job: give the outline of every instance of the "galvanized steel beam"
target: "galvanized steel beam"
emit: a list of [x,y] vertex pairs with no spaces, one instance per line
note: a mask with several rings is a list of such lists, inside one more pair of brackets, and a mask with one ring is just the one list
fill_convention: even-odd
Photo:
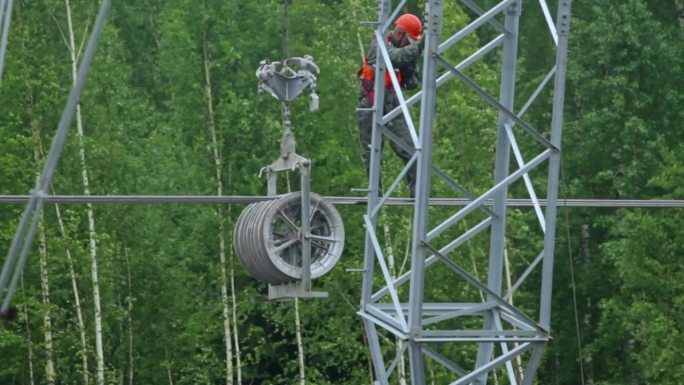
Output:
[[[390,112],[375,111],[373,147],[369,184],[368,213],[365,218],[367,237],[365,256],[361,314],[367,329],[377,384],[388,384],[396,373],[397,362],[405,355],[409,358],[411,384],[425,385],[425,356],[449,369],[455,377],[451,384],[486,384],[492,371],[502,366],[510,384],[531,384],[549,338],[552,267],[557,207],[575,204],[572,200],[558,199],[562,114],[570,0],[560,0],[556,28],[549,28],[557,49],[556,63],[517,113],[515,107],[516,63],[522,0],[502,0],[487,10],[482,9],[472,0],[461,0],[475,15],[473,21],[440,43],[443,13],[441,0],[426,0],[425,5],[423,88],[408,98],[399,95],[400,105]],[[458,79],[499,113],[493,186],[474,197],[432,163],[432,135],[436,120],[436,89],[451,79]],[[375,233],[375,218],[382,208],[398,202],[391,197],[407,168],[395,177],[385,197],[378,199],[377,192],[380,176],[379,144],[385,137],[413,155],[418,171],[413,216],[410,270],[397,277],[389,277],[385,257]],[[506,242],[506,219],[508,207],[521,203],[508,197],[509,186],[523,180],[530,198],[524,202],[534,208],[544,239],[544,248],[507,292],[503,293],[504,253]],[[454,273],[454,280],[472,285],[483,295],[483,303],[460,301],[458,297],[444,303],[424,302],[426,285],[436,265],[444,266]],[[456,251],[476,235],[483,236],[489,228],[489,258],[487,280],[482,282],[449,258],[448,254]],[[498,97],[492,96],[461,71],[501,45],[501,80]],[[553,115],[550,139],[521,118],[550,82],[552,77],[555,81]],[[441,198],[429,197],[432,173],[448,183],[457,195],[446,197],[451,202],[462,201],[464,207],[430,228],[428,224],[428,208],[439,204]],[[485,25],[502,33],[481,47],[465,61],[453,66],[443,57],[445,52],[464,38]],[[532,274],[541,270],[542,279],[540,307],[534,317],[510,304],[513,295]],[[467,368],[428,346],[434,343],[477,343],[479,348],[474,367]],[[412,149],[383,126],[395,118],[406,120],[409,127],[417,128]],[[404,342],[388,368],[381,353],[381,329]],[[548,164],[547,199],[537,197],[530,172]],[[477,209],[484,211],[485,219],[480,215],[474,225],[470,225],[452,241],[444,239],[456,225],[471,215]],[[542,144],[541,150],[525,159],[517,142],[531,139]],[[387,27],[390,23],[386,18],[392,13],[390,0],[379,1],[379,25]],[[459,329],[459,319],[479,318],[482,322],[479,329]],[[381,46],[378,72],[392,66],[386,48]],[[527,356],[527,367],[522,376],[514,370],[512,360]],[[414,125],[409,108],[420,100],[421,106],[420,122]],[[383,105],[384,86],[377,80],[376,87],[380,96],[375,105]],[[549,20],[547,2],[540,0],[543,15]],[[376,260],[382,270],[382,279],[378,280],[374,268]],[[373,279],[384,284],[371,294]],[[515,126],[529,134],[516,139]],[[510,170],[511,151],[519,167]],[[443,74],[437,73],[437,62],[447,69]],[[376,30],[376,39],[381,40],[385,30]],[[496,18],[502,14],[506,16],[503,25]],[[403,329],[403,320],[407,320],[408,332]],[[398,302],[397,297],[405,299],[408,294],[408,302]],[[440,247],[429,243],[440,241]]]

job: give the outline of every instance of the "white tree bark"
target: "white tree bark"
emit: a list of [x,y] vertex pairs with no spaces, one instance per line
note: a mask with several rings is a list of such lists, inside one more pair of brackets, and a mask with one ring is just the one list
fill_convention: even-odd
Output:
[[[82,361],[82,366],[84,385],[89,385],[89,380],[87,347],[85,327],[80,300],[79,290],[77,284],[73,261],[69,247],[65,245],[65,250],[72,288],[75,304],[81,348],[80,346],[80,353]],[[58,220],[59,229],[63,239],[67,241],[67,236],[59,204],[55,204],[56,215]]]
[[51,317],[50,295],[49,288],[49,276],[47,268],[47,252],[45,231],[42,218],[39,227],[39,241],[38,239],[40,264],[41,290],[42,300],[44,307],[43,319],[44,327],[45,353],[46,363],[45,361],[46,379],[47,385],[54,385],[56,380],[56,375],[53,357],[53,341]]
[[174,385],[173,381],[171,369],[171,364],[168,351],[168,347],[165,346],[165,357],[167,373],[167,377],[168,379],[169,385]]
[[133,385],[134,373],[133,341],[133,333],[132,312],[133,308],[132,291],[132,282],[130,264],[126,246],[124,244],[124,255],[126,264],[127,276],[127,285],[128,293],[126,303],[127,301],[127,312],[128,334],[128,352],[129,364],[128,381],[129,385]]
[[[43,306],[44,339],[46,382],[49,385],[55,384],[56,376],[55,368],[53,358],[53,341],[51,315],[49,283],[49,275],[47,267],[47,253],[46,238],[43,220],[43,215],[41,214],[39,225],[38,245],[41,288],[41,295]],[[36,126],[32,122],[31,127],[34,138],[34,159],[37,165],[41,162],[42,158],[41,154],[40,135]],[[29,91],[29,109],[32,109],[32,96]],[[40,173],[36,173],[36,184],[39,184]]]
[[[580,354],[580,359],[583,360],[582,375],[586,378],[585,385],[594,385],[593,362],[593,357],[591,351],[584,351],[582,348],[582,342],[578,330],[577,341]],[[590,244],[590,228],[588,224],[582,224],[581,229],[581,246],[583,258],[583,269],[590,269],[591,267],[592,260]],[[587,330],[591,330],[593,322],[591,317],[593,310],[593,299],[592,295],[587,295],[585,310],[585,315],[583,321],[583,327]],[[573,286],[573,294],[576,298],[576,287]],[[568,239],[570,239],[570,235],[567,233]],[[574,267],[573,269],[573,278],[574,276]],[[575,263],[572,259],[570,262]]]
[[302,337],[300,317],[299,308],[299,298],[294,298],[295,315],[296,335],[297,344],[298,350],[299,372],[300,381],[300,385],[305,385],[306,381],[305,372],[305,365],[303,347],[303,341]]
[[[87,346],[85,332],[85,324],[83,318],[82,311],[76,277],[73,265],[73,259],[69,247],[65,244],[65,251],[74,297],[76,314],[80,337],[81,348],[80,354],[82,358],[84,385],[88,385],[89,381],[87,351]],[[32,123],[32,131],[37,144],[37,155],[41,162],[45,157],[44,146],[37,127]],[[59,204],[55,203],[55,208],[60,234],[65,241],[67,236]],[[32,110],[33,102],[32,92],[29,90],[28,96],[30,108]],[[31,112],[32,120],[33,118],[33,110]],[[52,192],[54,196],[54,188]]]
[[[31,385],[35,384],[34,376],[33,363],[33,348],[32,335],[30,325],[28,310],[28,306],[24,304],[23,309],[25,319],[26,333],[27,337],[28,357],[29,383]],[[23,292],[24,290],[24,284],[23,273],[22,271],[21,280],[21,286]]]
[[[506,284],[506,288],[509,293],[512,288],[512,283],[510,267],[510,263],[508,255],[507,248],[504,248],[504,261]],[[515,357],[513,362],[515,375],[516,375],[516,381],[521,384],[524,373],[521,356],[519,355]],[[514,305],[512,294],[508,301],[509,304]],[[518,343],[514,341],[513,345],[514,349],[520,346]],[[513,328],[515,330],[517,329],[514,325]]]
[[[97,381],[98,385],[104,385],[104,359],[102,335],[102,320],[99,287],[99,277],[97,259],[97,246],[94,213],[92,204],[88,203],[87,208],[89,235],[89,244],[91,260],[91,273],[93,288],[93,300],[95,311],[95,331],[96,353]],[[88,196],[90,195],[88,175],[85,154],[84,133],[81,114],[80,103],[76,107],[76,118],[82,179],[84,191],[84,195]],[[72,73],[72,80],[75,85],[77,74],[77,61],[72,20],[69,0],[65,0],[65,6],[67,18],[68,30],[68,50],[70,54],[70,58]]]
[[[397,275],[395,259],[391,239],[391,235],[384,211],[381,211],[386,254],[388,267],[392,280],[396,280]],[[397,366],[398,380],[400,385],[406,385],[406,367],[404,358],[403,354]],[[403,348],[403,340],[395,336],[395,347],[398,354]],[[408,251],[406,257],[408,257]]]
[[[79,331],[80,335],[81,349],[80,353],[82,357],[84,382],[84,385],[89,385],[88,372],[87,347],[85,335],[85,325],[83,319],[79,293],[75,274],[73,266],[73,261],[69,247],[65,245],[65,249],[72,287],[73,291]],[[27,78],[25,82],[27,89],[27,100],[29,108],[29,113],[31,121],[31,129],[36,143],[37,157],[37,162],[42,162],[45,157],[45,148],[38,128],[34,116],[34,111],[33,92]],[[66,240],[67,236],[62,218],[59,204],[55,204],[56,215],[58,220],[59,229],[63,239]],[[31,384],[34,384],[32,362],[29,362],[30,368]],[[29,353],[32,357],[32,349],[29,345]],[[54,188],[52,192],[54,196]]]
[[[241,359],[238,328],[237,317],[237,302],[235,286],[234,264],[235,258],[234,253],[232,248],[230,248],[229,257],[230,279],[231,290],[233,331],[233,340],[235,352],[236,363],[237,385],[242,385],[241,366]],[[228,180],[228,185],[230,186],[232,182],[232,163],[229,163],[228,167],[229,171]],[[229,218],[232,218],[231,206],[227,209],[229,210],[228,214]]]
[[[221,293],[224,333],[224,338],[226,353],[226,385],[233,385],[233,365],[232,340],[230,320],[229,300],[227,287],[228,283],[226,266],[225,220],[221,206],[219,206],[217,212],[219,224],[219,244],[220,266]],[[208,44],[206,31],[203,31],[203,58],[205,81],[205,90],[207,105],[208,127],[211,138],[217,190],[217,196],[223,195],[222,173],[221,169],[222,165],[222,160],[217,139],[213,105],[211,78],[211,65],[208,50]]]
[[233,341],[235,349],[236,367],[237,381],[237,385],[242,385],[241,366],[241,360],[238,330],[237,321],[237,301],[235,292],[234,271],[233,263],[234,257],[232,250],[231,249],[230,258],[230,279],[231,289],[232,309],[233,331]]

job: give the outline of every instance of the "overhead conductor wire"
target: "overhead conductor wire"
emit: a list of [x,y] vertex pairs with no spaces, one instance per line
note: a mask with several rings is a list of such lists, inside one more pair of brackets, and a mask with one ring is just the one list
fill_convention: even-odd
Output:
[[[175,203],[198,204],[246,204],[263,201],[277,199],[279,196],[248,196],[244,195],[226,196],[182,195],[52,195],[41,198],[46,203],[75,204],[166,204]],[[588,208],[684,208],[684,200],[658,199],[594,199],[572,198],[559,198],[557,205],[563,207]],[[364,205],[368,202],[366,197],[335,196],[324,196],[325,200],[332,204],[347,205]],[[429,203],[433,206],[464,206],[471,202],[471,199],[463,198],[431,197]],[[32,195],[0,195],[0,204],[23,204],[30,201]],[[396,206],[413,205],[413,199],[405,197],[390,197],[386,199],[386,204]],[[508,206],[523,207],[533,207],[532,200],[525,198],[510,198],[506,201]],[[542,206],[546,205],[546,199],[538,199]],[[487,206],[491,205],[491,201],[487,200],[482,205]]]

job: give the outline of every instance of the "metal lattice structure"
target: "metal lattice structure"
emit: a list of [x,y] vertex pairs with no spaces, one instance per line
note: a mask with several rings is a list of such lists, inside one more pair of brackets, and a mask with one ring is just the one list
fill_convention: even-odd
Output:
[[[336,204],[367,204],[367,212],[363,219],[366,229],[361,306],[359,313],[366,329],[377,384],[388,385],[404,357],[409,358],[411,385],[426,384],[426,357],[453,372],[453,384],[485,384],[494,370],[504,366],[509,384],[531,385],[550,336],[550,313],[557,206],[580,207],[684,207],[683,201],[577,200],[558,200],[562,118],[571,0],[559,0],[555,23],[545,0],[537,0],[557,48],[555,64],[533,95],[519,111],[514,111],[518,30],[523,0],[504,0],[485,11],[471,0],[460,1],[477,16],[466,26],[442,41],[443,0],[425,0],[426,20],[422,91],[406,99],[399,93],[400,107],[390,112],[375,111],[368,199],[334,197],[325,199]],[[274,174],[269,175],[269,196],[257,197],[233,196],[50,196],[48,189],[64,146],[75,108],[85,83],[110,2],[103,0],[75,83],[66,104],[38,183],[29,196],[0,196],[0,203],[27,203],[0,275],[0,311],[7,311],[32,244],[44,203],[198,203],[221,204],[262,202],[264,215],[269,201],[276,205]],[[473,195],[433,164],[433,131],[436,119],[437,88],[456,77],[499,112],[493,185],[478,196]],[[502,290],[507,209],[513,206],[532,206],[537,216],[543,235],[543,247],[524,272],[505,294]],[[376,222],[383,206],[410,205],[414,208],[410,271],[398,277],[391,277],[383,249],[376,233]],[[413,141],[413,156],[382,197],[378,195],[380,176],[380,144],[385,136],[400,146],[405,145],[383,126],[400,115],[407,122]],[[425,301],[425,287],[430,267],[442,263],[459,279],[477,290],[484,300],[466,302],[459,298],[439,303]],[[474,237],[489,233],[488,282],[482,282],[449,257]],[[492,96],[463,73],[466,68],[498,47],[502,47],[501,83],[498,98]],[[521,116],[554,78],[550,134],[548,139],[524,120]],[[466,36],[489,23],[499,34],[455,66],[446,59],[444,53]],[[378,0],[379,16],[375,35],[380,52],[377,71],[385,71],[391,64],[383,36],[406,2],[392,8],[392,0]],[[534,272],[540,270],[539,305],[534,318],[509,303],[512,296]],[[0,85],[2,78],[13,0],[0,0]],[[414,163],[418,169],[415,200],[391,197],[399,182]],[[448,356],[440,347],[459,343],[477,345],[469,368]],[[440,248],[435,244],[475,211],[486,217]],[[546,199],[538,199],[529,174],[544,165],[548,166]],[[461,197],[437,198],[429,197],[433,174],[455,189]],[[383,331],[401,340],[395,358],[386,363],[381,344]],[[430,206],[461,207],[445,220],[431,227],[428,216]],[[271,164],[270,173],[289,168],[298,160],[306,179],[309,171],[308,159],[295,157],[293,142],[291,164],[286,161]],[[536,141],[544,149],[525,162],[517,139]],[[530,195],[529,199],[507,199],[508,187],[522,180]],[[282,208],[309,213],[308,199],[301,199],[301,207],[283,200]],[[375,106],[383,105],[383,76],[377,76]],[[460,319],[476,318],[478,328],[458,328]],[[420,116],[416,126],[409,108],[420,101]],[[521,358],[527,368],[519,372],[512,363]],[[303,277],[303,291],[310,292],[310,277]],[[510,171],[511,151],[518,165],[516,170]],[[389,70],[395,89],[400,89],[394,71]],[[283,98],[288,99],[292,89],[284,86]],[[258,273],[277,274],[283,271],[266,271],[257,269]],[[263,239],[258,239],[247,247],[256,248]],[[303,184],[303,194],[308,194],[308,182]],[[306,270],[292,275],[311,273]],[[316,107],[316,96],[310,102]]]
[[[545,0],[538,0],[557,48],[555,65],[531,98],[520,111],[514,111],[518,30],[523,0],[504,0],[484,11],[471,0],[461,0],[477,16],[464,28],[442,40],[443,0],[427,0],[425,4],[426,18],[422,91],[407,99],[399,92],[400,107],[390,112],[375,110],[367,212],[363,219],[366,229],[361,306],[359,313],[366,328],[377,384],[386,385],[405,356],[409,358],[411,384],[425,385],[425,356],[454,372],[454,384],[485,384],[493,370],[505,365],[509,384],[531,384],[549,338],[551,297],[564,87],[571,0],[559,0],[555,24]],[[499,112],[493,185],[478,197],[471,194],[432,163],[437,88],[452,78],[458,78]],[[48,189],[64,145],[74,110],[84,85],[110,1],[103,0],[75,85],[70,94],[37,186],[28,197],[14,197],[28,203],[0,275],[1,309],[7,309],[27,257],[44,203],[51,201]],[[507,294],[502,292],[503,258],[506,236],[507,191],[510,185],[521,180],[525,182],[543,233],[543,248]],[[392,203],[391,195],[401,179],[415,163],[418,169],[413,215],[413,226],[410,271],[396,278],[390,277],[383,249],[376,234],[376,224],[381,208]],[[399,115],[406,121],[413,140],[412,159],[400,173],[381,199],[378,195],[380,176],[380,145],[385,136],[402,147],[404,144],[383,126]],[[443,263],[459,279],[477,289],[484,299],[478,302],[451,301],[438,303],[425,301],[425,285],[430,266]],[[487,283],[482,282],[448,256],[475,236],[489,232],[489,262]],[[501,83],[498,98],[491,96],[463,73],[466,68],[498,47],[502,47]],[[456,202],[463,207],[432,228],[429,224],[430,188],[433,174],[448,184],[465,199]],[[551,133],[548,139],[521,118],[523,114],[551,79],[555,78]],[[389,70],[395,90],[399,88],[383,37],[405,1],[392,8],[392,0],[378,0],[379,16],[375,35],[379,48],[377,71]],[[499,34],[459,64],[454,65],[445,58],[444,53],[466,36],[487,24],[492,24]],[[539,308],[535,319],[509,303],[511,296],[535,270],[541,270]],[[464,367],[439,349],[453,343],[476,344],[476,355],[470,368]],[[13,0],[0,0],[0,81]],[[484,214],[484,219],[441,247],[435,244],[467,216],[476,211]],[[529,173],[544,164],[548,166],[546,200],[537,199]],[[381,345],[383,332],[389,333],[402,341],[395,357],[387,366]],[[526,162],[517,143],[519,130],[524,133],[520,139],[537,141],[544,149]],[[377,76],[375,106],[383,106],[383,76]],[[477,317],[477,329],[458,328],[459,319]],[[525,355],[526,369],[521,373],[515,372],[512,362]],[[420,117],[416,126],[409,107],[420,101]],[[511,172],[509,163],[511,151],[519,167]],[[184,202],[181,198],[168,197],[164,202]],[[381,288],[374,288],[374,281],[382,282]],[[495,18],[504,17],[503,25]],[[309,212],[303,203],[302,212]],[[439,76],[438,65],[444,72]],[[87,197],[83,201],[97,198]]]
[[[426,383],[426,357],[453,372],[451,384],[485,384],[493,371],[505,365],[508,383],[530,385],[550,337],[550,315],[562,120],[571,0],[559,0],[555,25],[545,0],[538,1],[557,48],[555,65],[530,99],[520,111],[514,111],[517,53],[522,0],[504,0],[485,11],[470,0],[461,1],[475,16],[472,21],[456,33],[442,38],[444,12],[442,0],[426,0],[425,5],[423,76],[422,90],[408,99],[398,90],[400,106],[391,111],[374,110],[368,207],[364,220],[366,231],[361,308],[358,314],[362,317],[368,338],[377,384],[386,385],[396,380],[397,369],[407,356],[410,364],[410,383],[417,385]],[[433,164],[433,131],[436,124],[437,88],[452,78],[458,78],[498,112],[494,177],[492,186],[478,196],[470,193],[455,180]],[[517,181],[524,182],[536,212],[543,235],[543,248],[507,293],[502,292],[503,282],[508,188]],[[416,197],[414,203],[410,270],[398,277],[391,277],[387,257],[376,232],[379,212],[402,178],[415,163],[417,167]],[[450,270],[454,278],[476,289],[482,300],[476,301],[454,298],[446,302],[429,302],[425,300],[425,286],[435,269],[432,265],[440,265]],[[445,220],[431,226],[428,217],[430,192],[433,176],[445,182],[469,202]],[[414,154],[383,196],[379,198],[381,144],[385,137]],[[392,0],[380,0],[375,38],[378,44],[376,71],[389,72],[395,90],[401,89],[392,67],[384,37],[391,23],[404,5],[405,1],[392,8]],[[497,99],[464,74],[465,68],[501,46],[500,87]],[[450,256],[476,236],[486,236],[489,235],[487,282],[482,282]],[[521,116],[551,79],[555,78],[550,138],[546,137],[525,121]],[[465,37],[487,24],[497,29],[497,35],[462,62],[455,65],[445,59],[445,53]],[[537,317],[530,316],[510,303],[510,299],[523,282],[541,269]],[[548,166],[546,212],[542,209],[530,178],[530,172],[543,166]],[[405,120],[414,142],[410,150],[384,126],[395,117]],[[463,364],[449,355],[451,344],[470,345],[477,356]],[[525,161],[517,140],[536,141],[542,150]],[[399,341],[395,357],[386,360],[383,332]],[[375,106],[382,106],[384,98],[383,76],[376,76]],[[462,221],[475,212],[485,214],[474,226],[464,226]],[[409,107],[420,101],[420,117],[415,124]],[[468,229],[444,243],[444,238],[455,231],[457,223]],[[511,152],[519,167],[511,171]]]
[[0,86],[2,83],[2,78],[4,66],[4,60],[8,41],[10,24],[13,5],[13,0],[0,0],[0,68]]

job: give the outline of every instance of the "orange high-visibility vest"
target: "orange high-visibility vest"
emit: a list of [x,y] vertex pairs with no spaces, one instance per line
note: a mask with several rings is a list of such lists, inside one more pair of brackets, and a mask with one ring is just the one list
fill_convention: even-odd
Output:
[[[362,68],[357,72],[357,77],[364,82],[374,82],[374,76],[375,70],[372,66],[368,64],[367,59],[364,59],[364,64]],[[384,81],[385,85],[391,87],[392,83],[388,70],[385,74]],[[397,77],[399,84],[401,84],[403,79],[402,78],[401,72],[395,69],[395,73]],[[372,86],[375,84],[371,84],[371,88]]]
[[[361,81],[360,93],[368,100],[372,107],[374,103],[375,88],[374,90],[374,81],[375,69],[367,63],[367,58],[365,58],[363,67],[357,72],[357,76]],[[388,90],[394,90],[389,73],[387,70],[384,77],[385,88]],[[402,85],[402,76],[401,71],[395,70],[398,82]]]

